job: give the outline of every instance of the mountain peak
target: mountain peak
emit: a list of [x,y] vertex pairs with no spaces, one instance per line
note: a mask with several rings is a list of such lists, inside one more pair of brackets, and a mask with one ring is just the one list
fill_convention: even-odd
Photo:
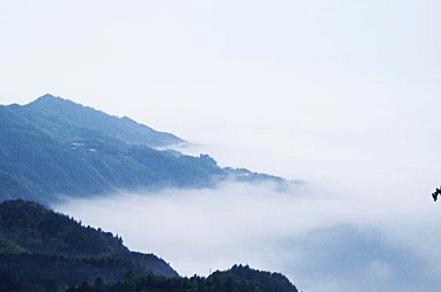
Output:
[[45,102],[62,101],[67,101],[67,100],[49,93],[47,93],[37,98],[34,102]]
[[26,104],[31,106],[40,105],[46,105],[55,103],[59,103],[61,101],[67,101],[67,100],[60,98],[62,97],[55,96],[49,93],[46,93],[28,104]]
[[68,99],[63,98],[59,96],[55,96],[49,93],[48,93],[39,97],[33,101],[24,106],[25,107],[30,109],[39,111],[43,110],[47,113],[52,112],[52,114],[66,113],[66,111],[71,111],[75,109],[80,110],[84,109],[85,107],[72,101]]
[[49,93],[47,93],[37,98],[35,101],[43,101],[54,100],[58,100],[62,98],[58,97],[57,97]]
[[47,93],[43,95],[39,98],[57,98],[57,97],[49,93]]

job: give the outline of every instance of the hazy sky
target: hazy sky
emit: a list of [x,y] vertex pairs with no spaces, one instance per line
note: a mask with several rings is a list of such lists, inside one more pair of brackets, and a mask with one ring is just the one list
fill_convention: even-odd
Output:
[[120,115],[128,115],[154,126],[172,131],[184,136],[192,136],[199,123],[241,124],[286,127],[353,128],[397,125],[401,127],[433,127],[441,102],[441,36],[439,32],[441,3],[435,0],[305,1],[123,1],[17,1],[3,1],[0,7],[0,32],[2,43],[0,47],[0,103],[27,102],[47,92],[66,97]]
[[[309,189],[279,196],[264,187],[229,186],[200,192],[167,190],[161,196],[147,197],[137,194],[124,201],[75,202],[59,208],[89,223],[101,226],[123,235],[130,247],[161,254],[183,273],[207,273],[209,268],[224,267],[238,261],[251,263],[261,268],[282,271],[308,291],[382,291],[437,290],[441,265],[440,238],[441,210],[430,201],[430,193],[441,181],[441,117],[441,2],[436,0],[292,1],[14,1],[0,3],[0,103],[25,103],[48,92],[121,116],[126,115],[159,129],[169,131],[201,145],[185,150],[191,152],[208,151],[223,165],[241,166],[306,181]],[[185,237],[180,231],[183,227],[192,235]],[[201,243],[194,248],[192,238]],[[139,233],[144,226],[149,233]]]

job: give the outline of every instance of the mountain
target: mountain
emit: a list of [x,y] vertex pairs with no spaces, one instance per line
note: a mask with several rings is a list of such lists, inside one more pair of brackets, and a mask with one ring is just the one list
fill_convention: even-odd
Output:
[[24,283],[28,281],[33,281],[42,285],[63,286],[79,284],[83,281],[92,281],[99,277],[108,282],[120,281],[129,271],[135,275],[143,275],[147,273],[168,277],[177,277],[178,275],[165,261],[152,254],[144,254],[130,251],[124,246],[121,238],[110,233],[90,227],[86,227],[72,218],[52,211],[39,204],[20,200],[6,201],[0,204],[0,275],[13,277],[14,281]]
[[60,141],[66,142],[70,142],[74,140],[82,140],[84,136],[89,137],[90,133],[97,132],[114,139],[123,141],[132,145],[145,145],[151,147],[161,147],[176,144],[184,143],[185,141],[171,134],[157,131],[149,127],[138,123],[127,117],[118,118],[92,108],[83,106],[66,99],[47,94],[22,107],[19,106],[15,108],[38,128]]
[[146,126],[141,125],[127,118],[120,119],[61,98],[46,95],[27,105],[0,106],[0,201],[9,199],[22,198],[47,203],[59,200],[66,196],[88,196],[123,190],[135,190],[149,188],[176,187],[210,187],[223,180],[232,179],[252,182],[266,180],[284,182],[281,178],[252,172],[245,169],[222,168],[217,165],[216,161],[207,155],[197,157],[185,155],[175,151],[160,151],[151,147],[171,143],[179,143],[183,140],[170,134],[158,132]]

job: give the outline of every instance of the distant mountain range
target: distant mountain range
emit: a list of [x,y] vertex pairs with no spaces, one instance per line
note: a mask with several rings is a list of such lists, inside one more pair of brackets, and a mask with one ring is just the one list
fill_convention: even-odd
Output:
[[163,260],[152,254],[144,254],[129,251],[123,244],[121,238],[103,230],[83,226],[78,222],[62,214],[56,213],[36,203],[18,200],[4,202],[0,204],[0,291],[17,292],[42,291],[98,292],[147,291],[166,292],[170,291],[207,292],[239,291],[244,292],[264,291],[285,292],[297,292],[296,288],[281,274],[256,271],[244,266],[235,266],[230,270],[223,272],[216,272],[207,278],[196,277],[182,278]]
[[24,106],[15,104],[0,107],[0,201],[8,199],[21,198],[47,203],[59,200],[66,196],[88,196],[121,190],[136,190],[148,188],[177,187],[210,187],[221,181],[229,179],[244,181],[270,181],[284,183],[283,178],[252,172],[246,169],[220,168],[214,159],[205,154],[197,157],[185,155],[175,151],[162,151],[155,149],[186,142],[184,140],[171,134],[157,131],[136,122],[127,117],[119,118],[65,99],[47,94]]

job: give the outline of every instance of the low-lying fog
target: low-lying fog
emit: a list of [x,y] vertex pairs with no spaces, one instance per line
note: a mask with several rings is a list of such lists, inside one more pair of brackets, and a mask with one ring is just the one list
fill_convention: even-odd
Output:
[[249,264],[255,268],[283,272],[303,291],[415,291],[438,291],[441,271],[439,243],[441,239],[439,215],[441,211],[429,196],[440,180],[441,168],[437,154],[441,144],[435,133],[416,130],[368,130],[361,131],[337,130],[308,130],[273,127],[256,129],[210,125],[198,126],[198,135],[187,138],[199,144],[181,150],[188,153],[204,152],[213,155],[221,165],[241,166],[294,179],[304,180],[305,184],[293,186],[282,193],[269,184],[241,184],[233,182],[224,183],[215,189],[168,189],[153,193],[120,193],[104,198],[70,201],[54,208],[80,219],[85,224],[94,225],[121,235],[130,249],[158,254],[168,261],[181,275],[206,274],[217,269],[225,269],[236,263]]

